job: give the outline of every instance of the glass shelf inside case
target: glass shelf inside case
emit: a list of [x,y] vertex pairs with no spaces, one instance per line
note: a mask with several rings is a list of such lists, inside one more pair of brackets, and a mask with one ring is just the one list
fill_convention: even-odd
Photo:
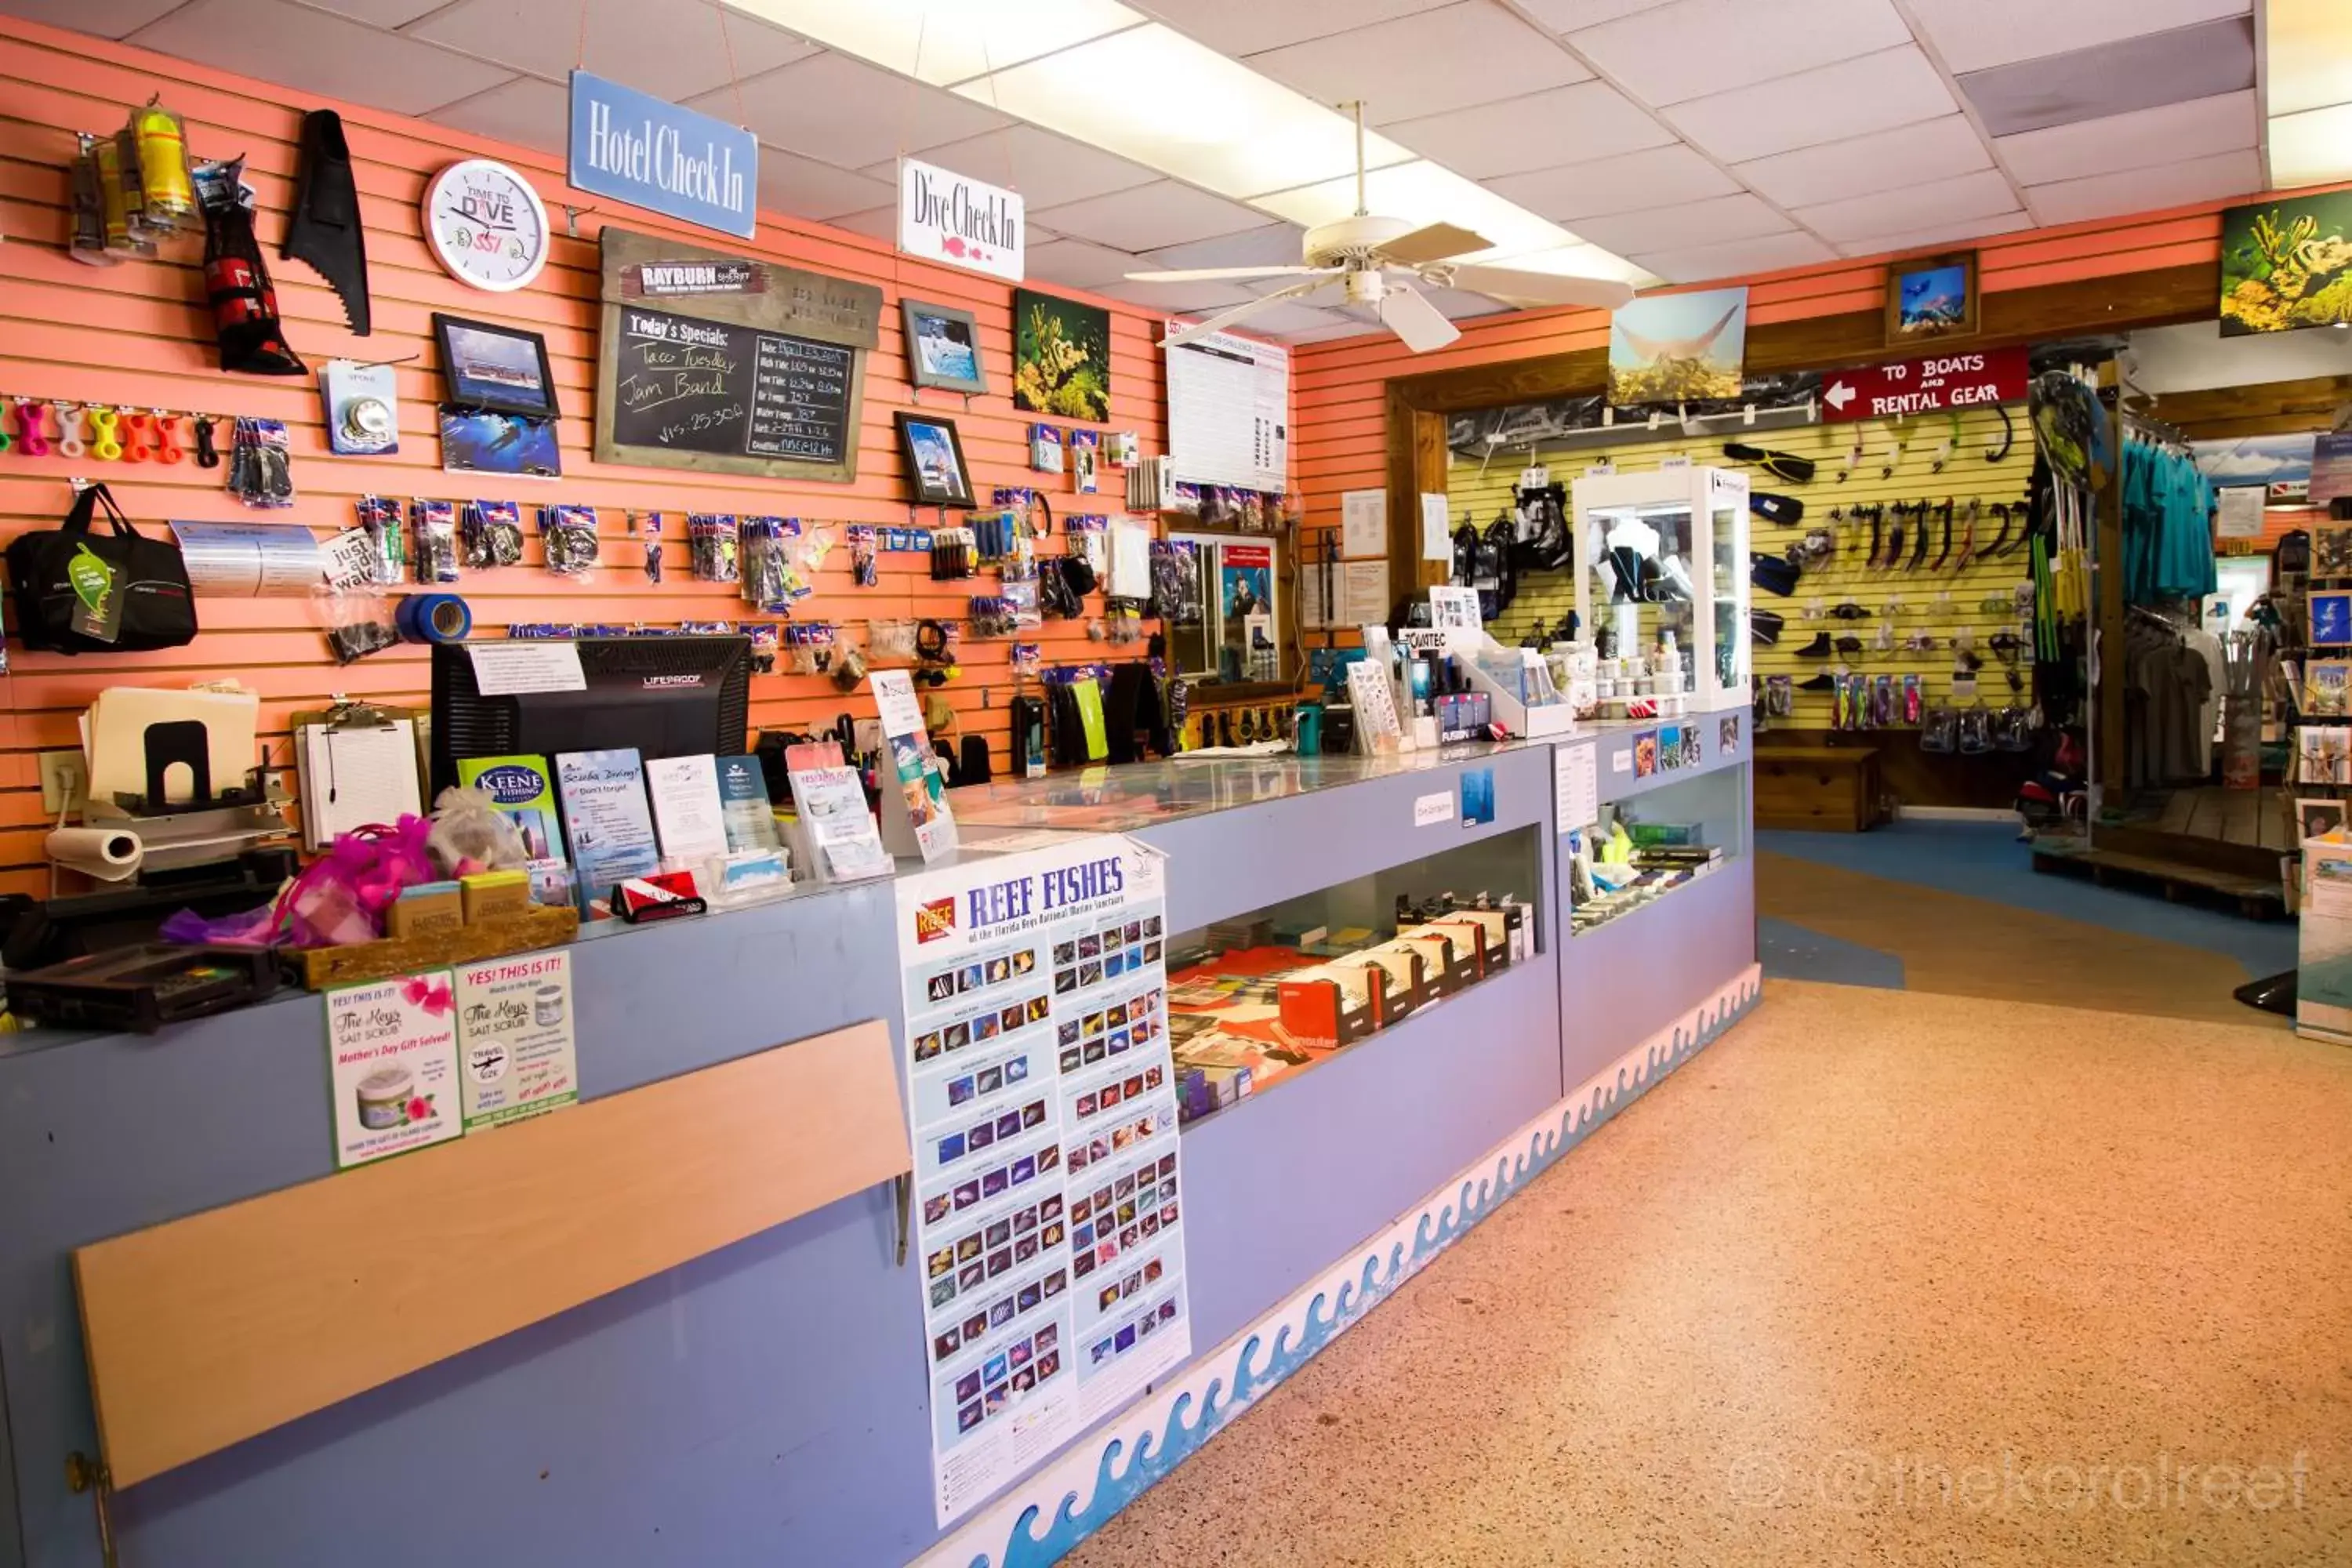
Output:
[[1601,805],[1599,822],[1563,838],[1571,935],[1580,935],[1629,915],[1713,875],[1746,851],[1743,769],[1725,768]]
[[1499,977],[1544,952],[1538,914],[1542,865],[1538,830],[1532,826],[1481,839],[1171,937],[1168,949],[1169,1022],[1182,1121],[1196,1121],[1287,1080],[1378,1032],[1397,1026],[1465,988]]

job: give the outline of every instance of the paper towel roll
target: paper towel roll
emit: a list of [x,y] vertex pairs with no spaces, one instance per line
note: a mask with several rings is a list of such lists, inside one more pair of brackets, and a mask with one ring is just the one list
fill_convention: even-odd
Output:
[[77,827],[58,829],[47,836],[45,846],[47,856],[58,865],[104,881],[121,881],[135,876],[143,860],[143,845],[136,833],[118,828]]

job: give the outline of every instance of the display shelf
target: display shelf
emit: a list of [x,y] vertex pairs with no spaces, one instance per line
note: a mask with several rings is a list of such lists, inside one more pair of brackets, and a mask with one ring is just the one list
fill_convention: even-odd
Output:
[[1181,1120],[1189,1125],[1294,1081],[1351,1047],[1543,955],[1539,910],[1543,869],[1540,830],[1532,825],[1496,837],[1475,840],[1304,893],[1274,905],[1173,935],[1170,944],[1170,1010]]
[[1611,839],[1613,826],[1622,822],[1634,845],[1634,862],[1646,879],[1629,889],[1577,897],[1583,879],[1564,859],[1563,895],[1569,901],[1569,930],[1572,941],[1672,900],[1677,894],[1732,867],[1747,851],[1745,772],[1735,766],[1708,771],[1670,773],[1655,782],[1658,787],[1601,802],[1600,820],[1591,827],[1567,836],[1562,855],[1575,856],[1588,840],[1596,847]]

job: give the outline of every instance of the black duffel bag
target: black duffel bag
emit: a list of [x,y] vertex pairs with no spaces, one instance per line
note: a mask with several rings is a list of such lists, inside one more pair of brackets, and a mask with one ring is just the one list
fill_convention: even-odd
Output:
[[[19,634],[27,649],[67,653],[148,651],[184,646],[193,640],[198,629],[191,585],[180,549],[173,542],[141,536],[100,483],[83,489],[59,529],[25,533],[5,549]],[[92,522],[101,504],[107,513],[108,531],[92,531]]]

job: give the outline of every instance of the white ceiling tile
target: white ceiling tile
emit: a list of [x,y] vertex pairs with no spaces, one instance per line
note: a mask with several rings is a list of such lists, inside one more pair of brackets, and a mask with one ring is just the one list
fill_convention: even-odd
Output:
[[736,77],[749,78],[818,52],[815,47],[737,10],[725,11],[725,37],[720,34],[721,9],[710,0],[590,0],[583,37],[576,4],[569,5],[562,26],[551,25],[545,0],[460,0],[406,28],[406,36],[435,42],[556,81],[564,81],[574,65],[660,98],[679,100],[723,87],[730,81],[730,46]]
[[1146,258],[1073,238],[1043,238],[1033,229],[1026,250],[1025,270],[1030,282],[1057,283],[1067,287],[1091,289],[1122,280],[1128,271],[1158,269],[1155,264]]
[[2272,187],[2284,189],[2341,180],[2352,167],[2352,102],[2273,117],[2265,126]]
[[1850,258],[1862,258],[1911,251],[1931,246],[1947,246],[2034,227],[2033,218],[2023,211],[2012,211],[1845,243],[1837,247],[1841,254]]
[[194,0],[131,37],[134,45],[220,69],[294,87],[307,94],[344,100],[417,116],[511,79],[512,71],[283,0]]
[[1156,248],[1147,257],[1150,267],[1159,269],[1261,265],[1292,265],[1303,260],[1304,229],[1289,223],[1273,223],[1235,234]]
[[1723,160],[1739,162],[1938,118],[1958,110],[1940,75],[1916,47],[1904,47],[1687,102],[1664,111],[1667,119],[1689,139]]
[[528,76],[516,78],[501,85],[434,111],[426,118],[451,128],[544,152],[562,151],[568,143],[569,96],[565,88]]
[[1738,183],[1694,149],[1679,142],[1611,158],[1503,177],[1486,182],[1493,192],[1543,216],[1571,225],[1593,216],[1631,211],[1653,205],[1681,204],[1738,192]]
[[1580,238],[1624,256],[1640,251],[1666,250],[1784,232],[1792,226],[1788,218],[1755,195],[1744,193],[1672,206],[1656,206],[1580,221],[1575,231]]
[[826,220],[831,226],[854,233],[896,244],[897,237],[898,209],[895,202],[891,205],[857,213],[835,216]]
[[0,0],[0,12],[55,26],[119,39],[177,8],[184,0]]
[[1671,0],[1519,0],[1519,7],[1539,24],[1563,35],[1668,4]]
[[2018,200],[2007,179],[1997,170],[1988,169],[1943,180],[1924,182],[1866,195],[1794,209],[1792,216],[1811,231],[1835,243],[1859,240],[2013,211]]
[[1783,206],[1808,205],[1990,168],[1993,163],[1981,139],[1964,116],[1955,114],[1864,137],[1802,149],[1736,165],[1733,172],[1753,190]]
[[968,137],[1011,123],[1007,117],[941,89],[927,87],[841,54],[827,51],[746,80],[739,89],[727,87],[688,100],[688,106],[731,123],[743,117],[761,141],[845,169],[856,169],[895,158],[902,147],[932,145]]
[[760,153],[757,187],[759,207],[797,217],[823,220],[871,209],[879,204],[896,203],[895,186],[814,161],[776,147],[762,145]]
[[[1157,171],[1025,123],[913,152],[920,160],[982,182],[1018,191],[1030,209],[1075,201],[1152,183],[1163,176]],[[896,159],[872,164],[864,173],[896,184]]]
[[1685,283],[1706,281],[1834,260],[1837,254],[1815,237],[1800,231],[1634,256],[1631,259],[1669,282]]
[[2035,184],[2111,173],[2256,146],[2261,132],[2254,93],[2250,89],[1999,138],[1995,144],[2011,172],[2023,184]]
[[1672,5],[1642,12],[1569,35],[1570,46],[1643,101],[1662,107],[1912,43],[1910,31],[1889,0],[1679,0]]
[[389,28],[397,27],[432,12],[444,0],[304,0],[311,8],[336,13],[373,26]]
[[1550,166],[1565,157],[1582,163],[1674,142],[1674,134],[1630,100],[1604,82],[1590,81],[1385,126],[1384,134],[1460,174],[1479,180]]
[[1488,0],[1463,0],[1459,4],[1248,57],[1247,65],[1325,103],[1362,100],[1368,122],[1381,125],[1509,98],[1589,79],[1592,75],[1556,42]]
[[1259,226],[1264,214],[1168,180],[1151,184],[1030,212],[1031,219],[1055,232],[1127,250],[1139,251],[1236,232]]
[[1954,74],[2103,44],[2119,39],[2250,13],[2250,0],[1910,0],[1912,13]]
[[1220,52],[1235,57],[1264,51],[1453,4],[1453,0],[1143,0],[1139,7]]
[[2026,193],[2032,211],[2042,224],[2058,225],[2257,193],[2263,187],[2260,160],[2252,150],[2243,150],[2165,165],[2031,186]]
[[1174,283],[1119,282],[1098,286],[1099,293],[1151,310],[1176,313],[1206,314],[1258,297],[1228,279]]

